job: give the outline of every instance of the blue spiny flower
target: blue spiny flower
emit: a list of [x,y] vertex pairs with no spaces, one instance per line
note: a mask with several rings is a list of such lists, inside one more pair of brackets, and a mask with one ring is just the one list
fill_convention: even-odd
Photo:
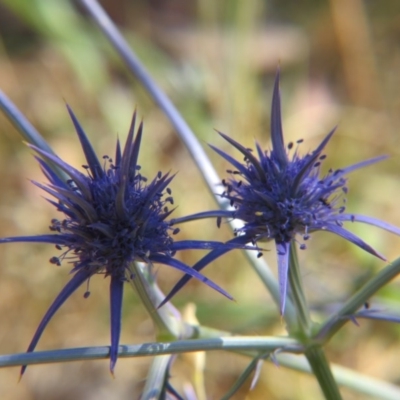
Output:
[[[111,331],[110,369],[113,373],[117,357],[121,326],[121,312],[124,283],[129,279],[136,279],[130,274],[129,265],[133,262],[138,261],[146,263],[162,263],[200,280],[231,299],[226,292],[199,273],[174,257],[176,251],[188,249],[215,249],[225,245],[218,242],[195,240],[174,241],[171,237],[180,231],[167,220],[173,210],[168,209],[173,202],[169,185],[174,176],[159,172],[153,180],[149,181],[141,174],[138,159],[143,127],[141,123],[135,136],[135,113],[123,152],[118,141],[114,161],[107,156],[103,157],[103,163],[98,159],[86,135],[72,111],[67,107],[73,122],[83,149],[87,163],[84,167],[87,173],[82,173],[69,165],[59,158],[32,145],[29,146],[38,154],[37,159],[49,182],[46,186],[37,182],[32,182],[55,199],[46,199],[64,215],[61,219],[53,219],[50,226],[51,234],[32,236],[14,237],[0,239],[0,243],[17,242],[37,242],[54,244],[61,254],[50,259],[51,264],[60,265],[64,259],[72,264],[72,277],[56,298],[41,321],[27,351],[33,351],[50,319],[71,294],[94,275],[101,274],[110,278],[110,309]],[[53,170],[54,165],[68,178],[63,179]],[[23,366],[21,370],[21,376],[27,367]],[[88,297],[90,292],[86,291],[84,297]]]
[[[375,163],[387,157],[384,156],[374,158],[339,170],[330,170],[325,176],[321,176],[321,163],[325,158],[322,152],[335,130],[331,131],[314,151],[302,157],[290,142],[285,148],[282,129],[278,71],[276,78],[273,93],[271,116],[271,128],[272,152],[264,151],[256,142],[256,156],[252,151],[220,132],[218,133],[244,156],[244,163],[238,161],[225,152],[211,145],[209,146],[232,165],[234,169],[227,171],[231,178],[221,181],[225,189],[221,196],[229,200],[234,211],[212,211],[185,217],[176,221],[181,222],[193,219],[216,216],[218,225],[221,217],[234,218],[243,221],[243,226],[235,231],[236,239],[242,243],[246,241],[254,243],[271,240],[275,241],[278,263],[278,270],[280,293],[280,313],[284,313],[287,288],[289,261],[289,249],[291,244],[301,238],[300,248],[305,250],[307,241],[312,232],[322,230],[331,232],[344,238],[370,253],[384,260],[386,259],[358,237],[344,228],[343,223],[347,221],[368,223],[400,235],[400,229],[377,219],[345,212],[345,196],[347,192],[347,174],[355,170]],[[218,249],[212,251],[192,267],[199,271],[206,266],[214,255],[218,255],[225,250]],[[186,275],[175,286],[168,297],[175,294],[191,277]]]
[[265,151],[256,143],[257,158],[253,152],[222,133],[219,134],[238,150],[244,157],[244,163],[239,162],[226,153],[212,146],[214,150],[229,162],[234,168],[229,179],[223,182],[225,189],[221,197],[227,198],[235,209],[233,217],[243,221],[243,225],[235,234],[251,237],[253,242],[264,240],[274,240],[278,259],[278,270],[280,289],[280,313],[284,314],[289,263],[289,247],[297,237],[301,237],[300,249],[306,249],[305,243],[312,232],[321,230],[330,232],[340,236],[372,254],[384,260],[386,259],[358,237],[343,227],[343,222],[348,221],[352,222],[356,221],[374,225],[400,235],[400,229],[391,225],[373,218],[345,212],[345,196],[347,192],[347,174],[355,170],[375,163],[387,157],[378,157],[338,170],[331,170],[324,176],[320,175],[321,162],[327,157],[321,153],[336,129],[331,131],[314,151],[304,156],[299,155],[297,149],[293,149],[293,142],[285,147],[282,129],[278,71],[276,78],[273,93],[271,116],[271,128],[272,152]]

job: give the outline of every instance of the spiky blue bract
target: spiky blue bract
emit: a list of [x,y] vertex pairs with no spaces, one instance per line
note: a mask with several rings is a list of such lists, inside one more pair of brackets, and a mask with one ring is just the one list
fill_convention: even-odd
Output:
[[256,152],[246,148],[231,138],[220,132],[218,133],[244,156],[244,164],[223,151],[211,145],[214,150],[233,166],[234,170],[228,170],[230,178],[223,180],[224,190],[222,197],[228,199],[234,210],[233,217],[243,221],[243,226],[235,232],[238,237],[250,238],[253,243],[265,240],[273,240],[276,245],[280,294],[280,313],[284,313],[287,292],[289,263],[289,249],[292,242],[301,240],[300,248],[304,249],[310,233],[320,230],[329,231],[344,238],[370,253],[384,260],[384,257],[363,241],[343,227],[343,221],[368,223],[400,235],[400,229],[377,219],[345,213],[345,196],[347,192],[347,174],[355,170],[377,162],[386,157],[379,157],[356,164],[343,169],[331,170],[323,177],[320,170],[321,162],[326,158],[322,153],[333,134],[335,129],[328,134],[314,151],[303,156],[298,153],[298,146],[294,147],[292,142],[285,146],[282,129],[278,71],[274,84],[271,115],[271,129],[272,151],[263,151],[260,145],[256,142]]
[[[28,352],[33,351],[50,319],[72,293],[94,275],[101,274],[110,278],[110,310],[111,332],[110,369],[112,373],[117,359],[121,325],[121,313],[124,283],[128,279],[135,279],[129,272],[130,263],[137,261],[147,263],[162,263],[200,280],[229,298],[229,294],[195,270],[173,257],[177,251],[189,249],[218,249],[225,248],[222,243],[213,241],[190,240],[174,241],[172,236],[180,231],[167,219],[173,210],[168,209],[173,202],[169,185],[173,176],[159,172],[153,180],[148,180],[141,174],[138,159],[143,127],[141,122],[135,136],[136,112],[133,117],[123,152],[117,140],[114,160],[104,155],[102,162],[98,159],[84,131],[69,106],[69,112],[77,133],[87,162],[82,173],[66,163],[60,158],[33,145],[29,145],[37,154],[37,159],[44,174],[48,178],[49,184],[33,183],[53,198],[46,199],[64,215],[61,219],[52,219],[50,227],[52,234],[6,238],[0,239],[0,243],[19,242],[37,242],[54,244],[62,254],[49,260],[53,264],[60,265],[63,260],[73,265],[71,272],[73,276],[53,302],[41,322],[28,348]],[[65,181],[53,172],[55,165],[68,177]],[[25,370],[25,365],[21,370],[21,375]]]

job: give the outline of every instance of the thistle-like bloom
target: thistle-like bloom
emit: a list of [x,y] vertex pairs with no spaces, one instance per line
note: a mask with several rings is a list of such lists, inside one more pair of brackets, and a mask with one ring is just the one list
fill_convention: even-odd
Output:
[[[54,244],[62,254],[49,260],[52,264],[60,265],[63,260],[68,261],[73,267],[71,271],[72,277],[56,298],[41,321],[27,351],[33,351],[50,319],[71,294],[94,275],[99,274],[110,277],[110,308],[111,330],[110,369],[113,372],[117,357],[121,326],[121,312],[124,283],[129,279],[136,279],[131,275],[129,267],[132,262],[162,263],[200,280],[231,299],[225,291],[196,271],[173,257],[177,251],[188,249],[215,249],[224,244],[217,242],[209,242],[197,240],[174,241],[171,236],[180,231],[167,220],[172,211],[168,208],[174,203],[168,185],[174,177],[160,172],[152,181],[148,181],[140,172],[140,167],[137,163],[142,134],[142,123],[134,136],[136,115],[134,115],[123,153],[118,140],[114,160],[104,155],[102,164],[98,159],[86,135],[72,111],[68,108],[87,161],[86,173],[82,173],[69,165],[59,158],[32,145],[29,146],[38,154],[37,159],[44,174],[50,182],[46,185],[36,182],[32,182],[55,199],[46,199],[64,215],[61,219],[52,219],[50,227],[52,234],[6,238],[0,239],[0,243],[15,242],[37,242]],[[67,178],[63,179],[53,171],[55,165]],[[90,292],[86,291],[84,297],[88,297]],[[21,375],[25,370],[25,365],[21,370]]]
[[248,149],[222,133],[219,134],[238,150],[244,157],[244,163],[239,162],[226,153],[212,146],[211,147],[234,167],[234,171],[228,171],[232,177],[222,182],[225,188],[222,197],[227,198],[234,209],[234,217],[242,221],[244,226],[236,231],[237,236],[244,235],[252,238],[253,243],[263,240],[274,240],[276,246],[280,292],[280,313],[284,314],[289,263],[289,247],[295,241],[300,241],[300,249],[306,249],[305,243],[312,232],[321,230],[328,231],[340,236],[372,254],[384,260],[386,259],[358,237],[343,227],[344,221],[368,223],[400,235],[400,229],[377,219],[345,212],[345,196],[347,192],[347,174],[355,170],[375,163],[387,157],[384,156],[375,158],[341,169],[331,170],[323,177],[320,172],[321,162],[327,157],[321,153],[336,129],[331,131],[314,151],[304,156],[299,155],[297,148],[293,149],[293,143],[289,143],[285,148],[282,129],[278,71],[276,78],[273,93],[271,116],[271,128],[272,152],[264,151],[256,142],[256,156]]
[[[331,131],[314,151],[302,157],[290,142],[285,148],[282,129],[278,71],[276,78],[273,93],[271,116],[271,128],[272,152],[265,151],[256,143],[257,157],[252,151],[220,132],[218,133],[244,156],[244,163],[238,161],[225,152],[211,145],[209,146],[233,166],[233,170],[227,170],[231,178],[221,181],[225,189],[221,196],[229,200],[234,211],[218,211],[202,213],[182,218],[178,222],[193,219],[216,216],[218,225],[221,217],[240,219],[244,225],[235,232],[237,240],[255,242],[273,240],[276,246],[280,295],[280,313],[284,314],[288,278],[290,245],[294,242],[300,242],[300,249],[306,249],[305,243],[312,232],[321,230],[328,231],[340,236],[381,259],[386,259],[358,237],[343,227],[344,221],[368,223],[400,235],[400,229],[384,222],[373,218],[345,212],[345,196],[347,192],[347,174],[355,170],[375,163],[387,157],[384,156],[375,158],[341,169],[331,170],[323,177],[320,172],[321,162],[327,157],[321,153],[336,129]],[[219,256],[222,250],[217,249],[211,252],[192,267],[198,271],[205,267],[213,256]],[[191,278],[187,274],[175,286],[168,297],[173,295]]]

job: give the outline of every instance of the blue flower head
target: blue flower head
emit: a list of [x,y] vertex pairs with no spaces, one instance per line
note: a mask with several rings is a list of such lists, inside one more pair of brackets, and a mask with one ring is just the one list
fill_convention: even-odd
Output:
[[221,136],[232,145],[244,156],[244,163],[238,161],[223,151],[213,146],[210,147],[234,166],[234,170],[228,170],[231,178],[223,180],[224,190],[222,197],[228,199],[234,209],[233,217],[243,221],[243,226],[236,231],[236,235],[251,238],[253,243],[263,240],[273,240],[276,246],[280,292],[280,313],[284,313],[287,288],[289,261],[289,246],[300,239],[300,248],[304,250],[311,233],[320,230],[329,231],[344,238],[370,253],[384,260],[384,257],[355,235],[342,227],[345,221],[369,223],[400,235],[400,230],[393,226],[372,218],[345,212],[345,196],[347,192],[347,174],[357,169],[378,162],[386,157],[378,157],[339,170],[330,170],[325,176],[321,175],[320,166],[325,157],[322,152],[335,130],[331,131],[314,151],[304,156],[299,155],[297,147],[290,143],[285,147],[282,129],[278,71],[273,92],[271,120],[272,151],[265,151],[256,143],[256,156],[252,151],[220,132]]
[[[49,260],[52,264],[59,265],[65,260],[72,264],[72,277],[56,298],[43,318],[28,348],[28,352],[33,351],[50,319],[71,294],[94,275],[101,274],[110,278],[110,308],[111,332],[110,370],[113,372],[117,357],[121,326],[121,312],[124,283],[129,279],[136,279],[131,274],[129,268],[130,263],[137,261],[148,263],[162,263],[200,280],[230,298],[228,294],[212,282],[196,271],[173,257],[177,251],[188,249],[215,249],[223,245],[218,242],[208,242],[197,240],[174,241],[172,237],[180,231],[167,219],[173,210],[169,207],[174,203],[168,186],[174,176],[159,172],[153,180],[148,180],[141,174],[138,159],[143,127],[141,123],[135,136],[135,113],[123,152],[117,140],[114,160],[104,155],[102,163],[97,157],[87,137],[71,109],[67,107],[78,135],[87,163],[83,167],[87,173],[82,173],[59,158],[32,145],[29,146],[38,154],[37,159],[44,174],[50,182],[46,185],[34,181],[33,183],[54,198],[47,200],[63,214],[62,219],[53,219],[50,226],[51,234],[32,236],[14,237],[0,239],[0,243],[15,242],[37,242],[54,244],[62,254]],[[67,178],[63,179],[52,169],[55,165]],[[26,370],[25,365],[21,370],[21,375]],[[88,297],[90,292],[86,291],[84,297]]]

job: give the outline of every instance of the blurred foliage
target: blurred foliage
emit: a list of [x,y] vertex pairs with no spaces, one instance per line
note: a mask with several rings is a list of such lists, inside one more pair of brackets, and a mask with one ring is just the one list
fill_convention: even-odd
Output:
[[[213,127],[252,147],[256,138],[266,149],[269,145],[269,113],[272,83],[277,64],[281,64],[284,129],[287,141],[304,138],[303,152],[313,148],[336,123],[340,126],[327,150],[329,165],[341,167],[380,154],[390,154],[390,159],[351,176],[348,209],[400,225],[397,200],[400,196],[399,178],[400,78],[400,2],[396,0],[381,2],[354,0],[307,1],[201,0],[190,2],[182,0],[107,0],[102,3],[161,87],[167,92],[201,140],[225,148]],[[151,177],[159,170],[179,172],[172,185],[178,216],[215,207],[190,157],[170,125],[76,4],[66,1],[40,0],[0,0],[0,88],[12,99],[64,160],[78,166],[84,161],[63,103],[70,104],[101,155],[114,146],[117,135],[124,139],[134,107],[145,120],[145,136],[140,158],[145,174]],[[13,244],[0,247],[0,354],[24,351],[45,311],[68,278],[68,265],[58,269],[46,262],[55,252],[47,246]],[[270,297],[238,251],[219,260],[205,272],[238,300],[231,303],[194,281],[173,300],[180,309],[190,302],[197,304],[197,317],[202,324],[246,334],[285,334]],[[108,362],[92,362],[30,367],[22,382],[17,385],[17,369],[0,370],[0,399],[92,399],[137,397],[145,379],[149,359],[120,360],[114,381],[108,374]],[[10,123],[0,114],[0,236],[45,233],[54,212],[27,178],[44,181],[38,166]],[[307,251],[301,254],[306,288],[311,303],[319,307],[314,318],[321,319],[321,305],[329,307],[343,300],[383,264],[344,241],[323,234],[314,235]],[[400,355],[399,326],[362,320],[359,328],[349,323],[327,348],[332,361],[384,379],[399,383],[398,359]],[[109,344],[108,282],[99,278],[90,282],[92,295],[85,301],[79,291],[60,309],[39,343],[38,349]],[[246,399],[320,399],[319,387],[311,377],[266,363],[257,386]],[[230,354],[211,353],[207,355],[206,386],[210,399],[221,398],[250,361]],[[151,323],[134,294],[126,291],[121,343],[136,343],[153,340]],[[374,228],[355,226],[353,231],[392,260],[399,255],[399,239]],[[230,233],[225,225],[219,230],[211,222],[190,223],[182,229],[181,238],[192,238],[199,232],[206,238],[229,239]],[[394,282],[371,301],[371,306],[399,309],[399,282]],[[182,355],[175,364],[173,382],[179,390],[192,372],[191,359]],[[180,275],[159,267],[160,285],[168,291]],[[216,168],[222,176],[227,164],[210,151]],[[186,253],[184,262],[192,263],[201,255]],[[356,394],[343,390],[346,399],[362,399]],[[264,255],[274,266],[273,251]],[[244,390],[236,398],[245,398]]]

